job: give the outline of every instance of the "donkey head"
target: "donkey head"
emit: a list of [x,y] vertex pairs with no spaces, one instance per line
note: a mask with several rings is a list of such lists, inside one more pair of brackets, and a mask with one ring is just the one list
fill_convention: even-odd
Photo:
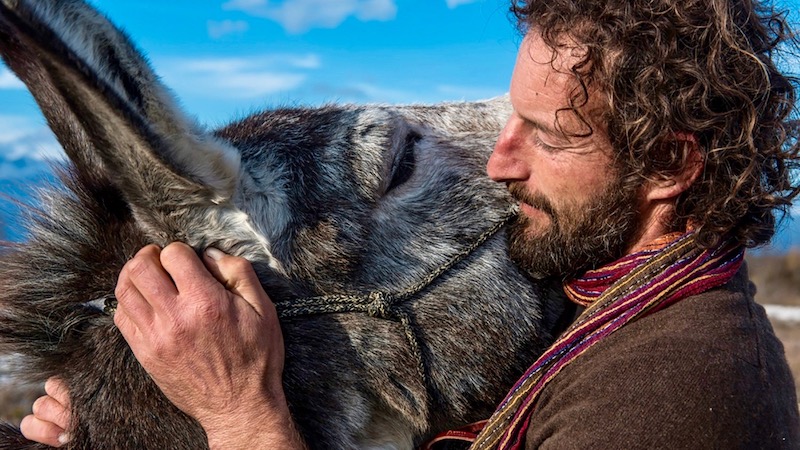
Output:
[[[252,261],[266,290],[282,310],[287,359],[284,377],[289,404],[308,443],[317,448],[412,447],[434,431],[487,416],[516,377],[545,346],[561,306],[556,302],[542,303],[543,291],[516,269],[507,256],[502,225],[513,203],[505,190],[484,176],[485,164],[509,110],[507,99],[427,106],[333,106],[265,111],[210,132],[179,111],[170,94],[126,36],[81,0],[0,0],[0,54],[11,69],[28,85],[71,162],[62,172],[62,184],[43,191],[40,209],[30,214],[28,241],[0,252],[0,350],[22,353],[32,380],[59,374],[70,386],[75,448],[195,448],[205,445],[202,429],[163,398],[136,361],[97,300],[110,298],[120,268],[143,244],[182,241],[200,250],[212,246]],[[0,448],[18,437],[0,433]]]

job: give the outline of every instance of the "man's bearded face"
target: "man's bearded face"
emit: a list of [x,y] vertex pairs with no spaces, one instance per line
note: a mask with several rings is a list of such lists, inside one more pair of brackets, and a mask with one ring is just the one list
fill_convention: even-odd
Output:
[[636,239],[639,228],[637,205],[637,188],[625,185],[620,177],[616,177],[601,192],[591,197],[583,204],[560,204],[541,195],[528,192],[522,182],[509,182],[509,191],[519,201],[530,205],[546,214],[549,218],[550,226],[540,232],[532,231],[538,228],[531,218],[521,212],[511,224],[509,234],[509,252],[513,261],[534,278],[558,277],[566,281],[582,274],[587,270],[598,267],[622,257]]

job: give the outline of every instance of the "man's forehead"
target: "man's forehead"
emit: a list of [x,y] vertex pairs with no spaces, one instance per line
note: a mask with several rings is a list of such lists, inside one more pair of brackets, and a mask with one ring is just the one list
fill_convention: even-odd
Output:
[[550,45],[549,41],[546,41],[538,30],[534,29],[526,34],[521,44],[521,48],[526,48],[528,53],[533,57],[536,63],[549,65],[556,71],[570,74],[574,65],[583,61],[587,55],[587,47],[579,43],[567,34],[562,34]]
[[525,37],[520,47],[510,89],[511,99],[513,106],[520,114],[536,123],[537,127],[549,132],[556,132],[555,124],[557,115],[558,126],[565,134],[582,135],[590,131],[586,119],[592,121],[589,116],[599,117],[602,112],[602,95],[589,87],[584,90],[572,68],[583,60],[585,52],[572,41],[567,41],[557,49],[550,48],[536,30],[532,30]]

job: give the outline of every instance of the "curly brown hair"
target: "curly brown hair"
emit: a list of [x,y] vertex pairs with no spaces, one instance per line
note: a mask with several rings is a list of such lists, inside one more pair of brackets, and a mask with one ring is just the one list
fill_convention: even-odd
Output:
[[752,247],[768,242],[776,231],[776,213],[786,214],[799,190],[796,170],[799,165],[796,99],[798,80],[781,71],[778,65],[780,55],[795,55],[799,45],[785,14],[757,0],[512,0],[511,10],[524,34],[535,29],[554,50],[564,46],[565,36],[582,46],[585,57],[571,69],[579,81],[571,99],[573,113],[588,100],[588,86],[593,86],[606,95],[608,134],[626,178],[641,184],[642,180],[662,179],[684,168],[689,148],[674,137],[681,133],[695,136],[705,160],[703,174],[676,200],[674,227],[685,226],[688,220],[696,225],[701,246],[712,246],[729,232],[744,246]]

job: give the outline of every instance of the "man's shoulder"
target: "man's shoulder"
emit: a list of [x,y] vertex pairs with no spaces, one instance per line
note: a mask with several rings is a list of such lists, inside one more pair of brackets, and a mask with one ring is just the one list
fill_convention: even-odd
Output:
[[[588,350],[559,374],[543,392],[532,418],[528,436],[532,449],[547,441],[559,447],[603,448],[610,444],[620,448],[659,448],[668,444],[673,448],[704,448],[703,443],[714,443],[716,448],[746,448],[769,435],[775,438],[774,447],[761,441],[757,448],[780,448],[783,437],[798,444],[798,413],[793,381],[780,343],[775,336],[762,308],[753,302],[747,280],[738,277],[724,287],[691,297],[627,325]],[[602,446],[596,434],[602,432],[606,440]]]
[[[723,360],[735,358],[756,367],[762,366],[766,361],[779,355],[783,358],[783,346],[775,336],[763,307],[754,302],[752,289],[748,280],[738,277],[724,286],[704,293],[688,297],[669,307],[646,316],[625,326],[598,348],[601,357],[618,358],[638,359],[643,358],[658,366],[687,365],[697,357],[707,365],[710,360]],[[618,352],[619,347],[631,350],[628,352]],[[728,364],[736,364],[733,360]]]
[[[596,345],[576,362],[582,367],[581,371],[612,367],[617,371],[635,371],[641,368],[654,376],[685,372],[688,378],[701,378],[707,382],[727,383],[746,379],[746,373],[755,373],[775,365],[786,366],[783,346],[775,335],[764,308],[753,300],[754,287],[741,274],[722,287],[686,298],[669,307],[646,316],[628,324]],[[703,367],[702,372],[687,370]]]

